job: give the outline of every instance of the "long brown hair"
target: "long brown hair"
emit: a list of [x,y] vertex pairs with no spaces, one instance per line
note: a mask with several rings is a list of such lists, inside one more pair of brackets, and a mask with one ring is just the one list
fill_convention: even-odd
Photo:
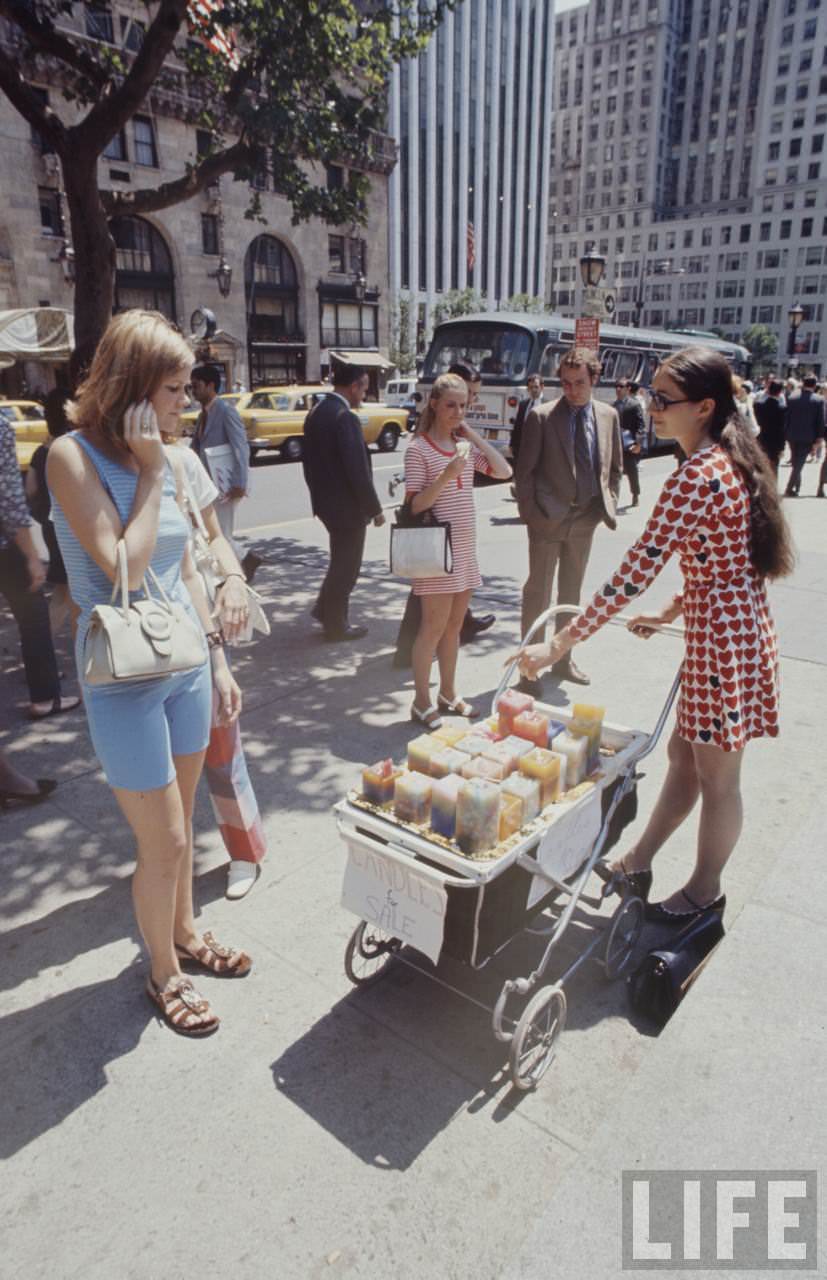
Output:
[[444,395],[450,392],[468,392],[468,387],[463,378],[456,374],[446,373],[437,377],[431,389],[428,401],[426,405],[419,415],[415,431],[415,435],[425,435],[429,433],[434,423],[436,415],[433,404]]
[[712,398],[715,406],[706,427],[710,437],[726,451],[744,479],[750,498],[751,532],[751,559],[756,570],[765,578],[778,578],[790,574],[794,566],[794,554],[788,525],[781,509],[776,478],[768,461],[740,414],[734,397],[732,371],[723,356],[711,349],[701,346],[690,346],[667,356],[660,366],[693,403]]
[[130,405],[139,403],[153,394],[164,379],[193,364],[193,353],[183,338],[161,313],[134,309],[116,316],[110,321],[97,348],[86,378],[79,386],[75,399],[66,405],[67,418],[78,428],[99,433],[118,451],[126,450],[123,438],[124,414]]

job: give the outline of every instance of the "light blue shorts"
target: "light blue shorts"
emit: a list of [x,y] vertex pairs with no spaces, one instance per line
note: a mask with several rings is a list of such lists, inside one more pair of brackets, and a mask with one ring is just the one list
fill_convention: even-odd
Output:
[[147,791],[166,787],[176,776],[173,757],[192,754],[205,749],[209,742],[212,700],[211,664],[208,659],[200,668],[160,679],[122,685],[82,686],[91,739],[98,759],[111,786],[134,791]]

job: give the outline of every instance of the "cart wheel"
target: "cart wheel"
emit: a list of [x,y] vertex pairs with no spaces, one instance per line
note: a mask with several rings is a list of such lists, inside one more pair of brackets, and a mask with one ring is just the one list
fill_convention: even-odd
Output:
[[623,899],[614,914],[608,932],[604,955],[604,965],[607,978],[613,980],[621,976],[628,966],[643,925],[644,917],[644,903],[638,896],[631,896]]
[[367,986],[377,980],[385,971],[392,961],[393,953],[400,948],[400,941],[377,926],[362,921],[355,929],[348,942],[345,953],[344,962],[345,971],[352,984],[359,986]]
[[511,1044],[509,1062],[513,1085],[523,1091],[535,1088],[553,1061],[556,1041],[565,1026],[567,1005],[563,987],[552,985],[543,988],[534,995],[527,1005],[517,1025]]

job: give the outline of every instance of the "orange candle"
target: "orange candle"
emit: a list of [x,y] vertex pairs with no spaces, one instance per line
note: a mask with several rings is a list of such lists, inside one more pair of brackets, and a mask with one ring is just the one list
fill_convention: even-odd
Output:
[[543,713],[531,710],[520,713],[513,720],[513,733],[517,736],[533,742],[539,748],[547,748],[550,717]]

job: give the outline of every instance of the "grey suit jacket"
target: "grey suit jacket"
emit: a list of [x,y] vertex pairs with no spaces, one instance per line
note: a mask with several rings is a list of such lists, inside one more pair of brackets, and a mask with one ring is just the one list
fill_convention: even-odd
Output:
[[192,447],[209,471],[208,459],[203,451],[207,448],[223,445],[229,445],[233,451],[235,462],[231,487],[239,487],[246,490],[248,486],[249,460],[249,449],[245,428],[235,407],[227,401],[216,397],[208,410],[206,423],[202,434],[197,428],[192,441]]
[[[559,530],[570,515],[576,492],[574,452],[570,426],[570,405],[562,397],[528,413],[525,421],[516,474],[516,494],[520,515],[529,528],[549,536]],[[618,416],[611,406],[593,399],[592,404],[596,424],[599,461],[599,494],[603,521],[612,529],[616,527],[616,506],[622,472],[622,447]]]

